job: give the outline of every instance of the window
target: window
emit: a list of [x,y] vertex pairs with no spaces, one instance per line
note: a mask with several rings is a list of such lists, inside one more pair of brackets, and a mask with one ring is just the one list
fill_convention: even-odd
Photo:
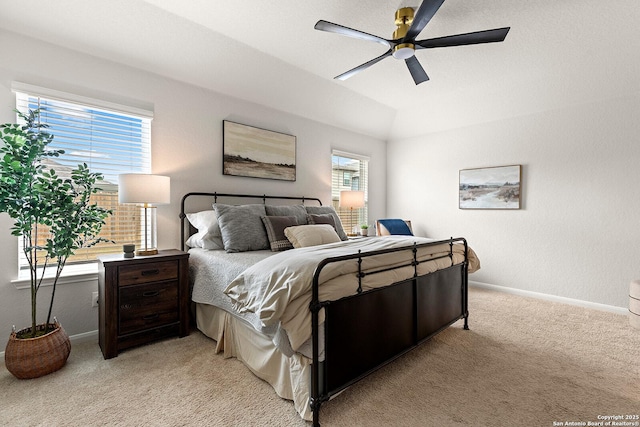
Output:
[[[364,224],[368,224],[368,157],[339,151],[333,149],[332,156],[332,203],[337,212],[343,224],[352,224],[357,225]],[[345,190],[357,190],[364,191],[365,199],[365,207],[360,209],[354,209],[352,221],[351,216],[352,212],[348,209],[340,208],[339,203],[340,191]]]
[[[79,163],[86,163],[92,172],[101,172],[105,178],[98,186],[102,189],[92,197],[95,202],[113,212],[107,219],[100,236],[116,243],[101,243],[93,247],[77,250],[75,256],[69,258],[67,265],[93,262],[99,254],[121,252],[122,243],[140,243],[143,230],[141,223],[140,208],[134,205],[118,205],[118,175],[122,173],[151,173],[150,142],[150,128],[152,113],[145,110],[89,99],[23,84],[15,83],[12,88],[16,94],[16,104],[19,111],[25,112],[29,110],[40,109],[40,121],[49,125],[47,131],[55,136],[50,147],[65,150],[64,154],[47,162],[62,177]],[[19,252],[20,273],[28,271],[28,266],[21,247]],[[23,239],[18,239],[20,246]]]
[[342,178],[343,183],[342,185],[347,188],[351,188],[352,172],[348,171],[342,171],[343,180]]

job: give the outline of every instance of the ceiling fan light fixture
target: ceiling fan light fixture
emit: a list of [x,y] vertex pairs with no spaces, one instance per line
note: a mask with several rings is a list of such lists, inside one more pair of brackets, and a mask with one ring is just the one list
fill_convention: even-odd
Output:
[[415,45],[411,43],[403,43],[395,46],[392,55],[395,59],[399,59],[404,60],[414,56],[415,52]]

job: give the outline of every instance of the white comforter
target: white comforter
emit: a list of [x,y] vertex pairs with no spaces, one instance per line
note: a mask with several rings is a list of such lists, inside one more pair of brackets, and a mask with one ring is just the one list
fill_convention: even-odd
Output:
[[[359,239],[286,251],[271,256],[249,267],[231,282],[224,291],[235,303],[235,307],[239,312],[250,311],[257,314],[264,327],[279,323],[288,335],[292,348],[296,350],[311,337],[311,315],[308,307],[311,300],[311,291],[313,274],[320,261],[326,258],[352,254],[360,250],[364,252],[408,246],[430,242],[434,240],[412,236],[387,236],[365,239]],[[333,300],[356,293],[359,284],[356,275],[358,268],[356,259],[330,264],[323,269],[319,279],[319,300]],[[414,267],[404,267],[387,272],[368,276],[363,279],[363,291],[404,280],[413,276]],[[410,250],[363,258],[362,266],[363,271],[404,264],[413,257]],[[418,259],[422,261],[447,254],[449,250],[448,243],[418,249]],[[419,264],[418,271],[420,275],[448,267],[453,264],[448,257]],[[464,246],[457,243],[454,247],[453,265],[464,261]],[[475,254],[469,247],[469,273],[481,267]]]

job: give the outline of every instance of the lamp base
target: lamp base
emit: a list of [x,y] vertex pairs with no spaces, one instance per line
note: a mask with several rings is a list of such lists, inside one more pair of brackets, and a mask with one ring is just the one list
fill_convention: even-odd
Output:
[[145,250],[141,249],[136,251],[136,254],[139,256],[145,256],[154,255],[158,254],[158,249],[154,248],[153,249],[149,249]]

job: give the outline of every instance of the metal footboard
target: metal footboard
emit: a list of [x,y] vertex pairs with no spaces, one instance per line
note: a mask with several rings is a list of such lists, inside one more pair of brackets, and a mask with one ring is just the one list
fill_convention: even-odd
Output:
[[[413,245],[408,247],[374,251],[324,259],[317,268],[313,278],[311,303],[313,356],[310,401],[314,426],[319,426],[319,413],[321,405],[334,395],[429,339],[460,319],[464,319],[464,329],[468,329],[468,247],[465,238],[452,238],[448,240]],[[320,271],[329,264],[353,259],[358,265],[359,286],[356,294],[333,301],[319,301],[319,283]],[[444,244],[449,244],[449,253],[444,256],[453,259],[453,245],[464,244],[464,262],[424,275],[418,275],[418,264],[438,258],[419,261],[417,254],[419,248]],[[410,279],[367,291],[362,291],[362,279],[367,276],[409,266],[414,267],[414,276]],[[399,251],[412,251],[412,260],[403,265],[366,272],[362,271],[361,264],[364,258]],[[319,320],[319,312],[324,309],[325,320],[321,326]],[[324,327],[324,341],[320,343],[320,327]],[[320,347],[324,348],[324,360],[320,361]]]

